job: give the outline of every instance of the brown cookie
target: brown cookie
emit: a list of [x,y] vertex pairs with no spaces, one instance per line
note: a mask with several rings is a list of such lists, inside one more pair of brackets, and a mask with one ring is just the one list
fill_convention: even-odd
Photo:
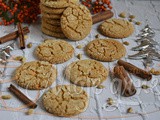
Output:
[[61,16],[61,14],[52,14],[44,12],[41,12],[43,18],[45,18],[56,19],[60,20]]
[[56,26],[60,26],[60,20],[51,19],[47,18],[49,19],[42,17],[42,21],[44,21],[46,23]]

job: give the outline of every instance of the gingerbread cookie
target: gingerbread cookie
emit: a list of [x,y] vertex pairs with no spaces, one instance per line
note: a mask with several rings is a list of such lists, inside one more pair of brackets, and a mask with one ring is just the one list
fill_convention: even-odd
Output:
[[46,88],[52,85],[53,82],[55,81],[57,73],[55,68],[50,63],[42,61],[31,61],[33,62],[28,62],[23,64],[19,67],[16,69],[15,76],[16,83],[20,86],[27,89],[38,90]]
[[115,40],[111,39],[96,39],[98,40],[94,40],[89,43],[86,47],[86,51],[87,55],[94,59],[101,61],[109,62],[120,59],[121,58],[125,56],[126,52],[126,50],[122,43],[119,42]]
[[74,52],[74,48],[71,46],[73,45],[71,45],[65,41],[61,40],[45,40],[45,42],[41,44],[36,48],[35,52],[37,57],[41,60],[47,61],[53,64],[56,64],[65,62],[72,58]]
[[41,4],[42,4],[49,7],[56,8],[65,8],[69,6],[70,4],[75,3],[73,4],[78,3],[79,0],[41,0]]
[[61,27],[59,26],[54,26],[43,21],[42,22],[42,27],[44,27],[53,32],[58,33],[63,33]]
[[66,38],[64,34],[63,33],[59,33],[53,32],[48,29],[44,27],[41,28],[41,29],[44,34],[54,37],[59,38]]
[[41,11],[44,11],[45,13],[56,14],[62,14],[65,9],[66,8],[60,8],[58,9],[49,7],[42,4],[40,4]]
[[77,85],[82,86],[88,87],[97,86],[101,84],[101,83],[107,79],[108,74],[108,70],[104,67],[102,63],[99,62],[94,60],[89,60],[90,59],[86,60],[82,60],[75,62],[72,63],[66,68],[65,73],[66,76],[68,80],[69,80],[73,83]]
[[79,114],[83,112],[87,109],[89,102],[89,98],[86,92],[80,87],[78,87],[74,85],[59,85],[52,89],[51,89],[43,95],[42,102],[44,107],[48,112],[54,114],[52,115],[67,117],[73,116]]
[[61,16],[61,14],[53,14],[47,13],[43,11],[42,13],[41,11],[41,13],[44,18],[55,19],[56,19],[60,20]]
[[70,39],[71,40],[81,40],[83,39],[90,33],[92,25],[92,18],[89,10],[83,5],[70,5],[63,13],[62,17],[61,18],[61,24],[62,30],[66,37]]
[[60,26],[60,20],[51,19],[47,18],[49,19],[45,18],[42,17],[42,21],[51,25],[58,26]]
[[125,38],[129,36],[134,32],[134,28],[132,24],[132,23],[129,22],[125,20],[121,19],[117,19],[113,18],[115,19],[109,19],[102,23],[99,27],[100,32],[104,35],[108,37],[115,38]]

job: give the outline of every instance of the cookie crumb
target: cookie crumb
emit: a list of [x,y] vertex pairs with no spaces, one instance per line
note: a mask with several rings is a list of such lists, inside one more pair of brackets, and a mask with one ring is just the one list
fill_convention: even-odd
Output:
[[27,40],[28,38],[27,34],[26,36],[25,34],[24,39]]
[[149,72],[154,75],[160,75],[160,70],[155,70],[153,67]]
[[100,35],[98,34],[94,37],[96,38],[100,38]]
[[78,45],[76,48],[80,49],[84,47],[82,45]]
[[129,44],[130,43],[126,41],[122,43],[125,45],[128,46]]
[[10,95],[2,95],[1,98],[7,100],[12,98],[12,96]]
[[99,85],[95,88],[102,89],[106,87],[102,85]]
[[29,115],[33,114],[34,110],[35,109],[30,109],[25,113],[28,115]]
[[77,58],[81,60],[82,58],[82,54],[78,54],[77,57]]
[[133,19],[129,19],[129,22],[133,22]]
[[24,56],[21,61],[23,63],[27,62],[26,61],[26,58]]
[[129,17],[130,19],[134,19],[135,17],[135,15],[130,15]]
[[112,98],[108,98],[107,101],[108,106],[109,105],[113,105],[114,102]]
[[18,56],[14,58],[14,60],[19,61],[21,61],[23,58],[23,56]]
[[135,22],[136,25],[141,25],[141,22],[137,21],[139,22]]
[[133,110],[130,106],[127,110],[127,113],[133,113]]
[[142,85],[141,88],[144,89],[148,89],[150,87],[147,85]]
[[30,44],[27,44],[27,48],[31,48],[32,47],[32,43],[28,43]]
[[119,17],[124,18],[126,18],[126,14],[127,13],[123,12],[119,14]]

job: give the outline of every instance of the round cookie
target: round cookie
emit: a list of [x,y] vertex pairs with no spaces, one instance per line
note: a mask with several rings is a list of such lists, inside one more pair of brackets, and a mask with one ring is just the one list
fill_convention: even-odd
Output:
[[54,115],[59,116],[68,117],[72,116],[77,115],[83,112],[87,109],[89,102],[89,98],[86,92],[80,87],[78,87],[74,85],[60,85],[53,88],[48,91],[43,95],[42,102],[44,107],[48,112],[53,114]]
[[62,30],[66,37],[70,39],[71,40],[81,40],[83,39],[90,33],[92,25],[92,18],[89,10],[83,5],[70,5],[63,13],[62,17],[61,18],[61,24]]
[[60,21],[59,20],[51,19],[47,18],[49,19],[45,18],[42,17],[42,21],[44,21],[46,23],[56,26],[60,26]]
[[61,40],[46,40],[36,48],[35,52],[37,57],[41,60],[47,61],[53,64],[56,64],[65,62],[72,58],[72,57],[74,53],[74,48],[71,46],[73,45],[71,45],[65,41]]
[[23,64],[19,67],[16,69],[15,76],[16,83],[20,86],[24,88],[34,90],[38,90],[46,88],[52,85],[53,82],[55,81],[57,73],[56,69],[52,66],[53,65],[47,62],[41,61],[31,61],[33,62],[28,62]]
[[121,19],[117,19],[113,18],[115,19],[109,19],[102,23],[99,27],[99,31],[104,35],[108,37],[115,38],[125,38],[129,36],[134,32],[134,28],[132,24],[129,22],[125,20]]
[[62,33],[58,33],[51,31],[44,27],[41,28],[41,29],[44,34],[54,37],[59,38],[66,38],[64,34]]
[[42,12],[41,13],[44,18],[56,19],[60,20],[61,16],[61,14],[53,14]]
[[107,62],[111,62],[112,61],[117,60],[125,56],[126,52],[126,50],[122,43],[119,42],[115,40],[111,39],[96,39],[98,40],[94,40],[89,43],[86,47],[86,51],[87,55],[94,59],[101,61]]
[[49,7],[56,8],[65,8],[69,6],[69,5],[73,3],[77,3],[80,1],[78,0],[41,0],[41,4],[42,4]]
[[108,70],[104,67],[102,63],[99,62],[94,60],[89,60],[89,59],[87,60],[82,60],[71,63],[66,69],[65,72],[66,78],[72,82],[73,83],[80,86],[88,87],[97,86],[101,84],[101,83],[107,79],[108,74]]
[[44,27],[51,31],[58,33],[61,32],[59,33],[63,33],[61,27],[59,26],[54,26],[43,21],[42,22],[42,27]]
[[41,11],[44,11],[45,13],[56,14],[62,14],[65,9],[66,8],[60,8],[58,9],[49,7],[42,4],[40,4]]

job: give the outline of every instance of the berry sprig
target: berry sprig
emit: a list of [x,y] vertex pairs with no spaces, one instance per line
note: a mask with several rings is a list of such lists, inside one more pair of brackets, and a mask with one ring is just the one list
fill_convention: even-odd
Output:
[[23,22],[27,23],[31,23],[36,21],[38,18],[39,13],[40,15],[40,10],[39,6],[40,0],[0,0],[0,16],[1,20],[0,21],[0,25],[9,25],[14,23],[15,24],[19,22],[23,23]]
[[88,8],[92,14],[95,14],[100,12],[105,11],[108,9],[112,9],[111,2],[110,0],[98,0],[94,1],[90,0],[82,0],[81,3],[87,7],[88,7]]

